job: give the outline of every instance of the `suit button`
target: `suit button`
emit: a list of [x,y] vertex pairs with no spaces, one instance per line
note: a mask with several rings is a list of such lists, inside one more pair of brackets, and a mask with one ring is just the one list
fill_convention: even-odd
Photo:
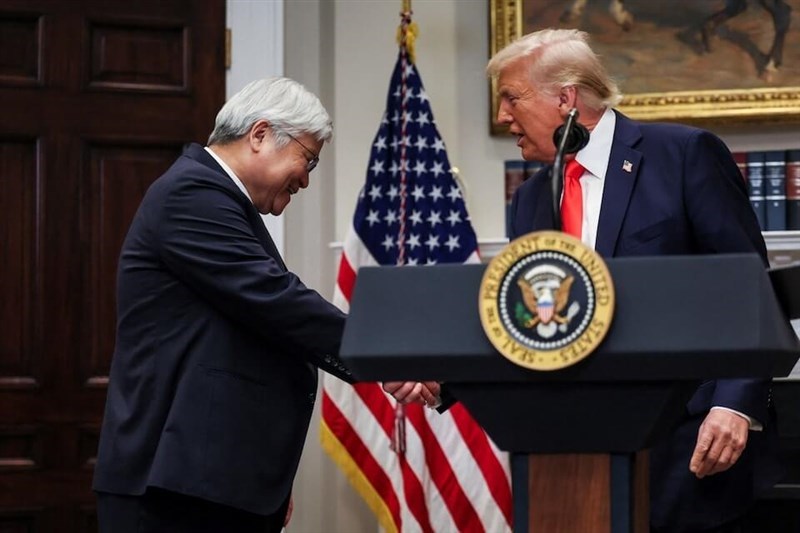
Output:
[[311,393],[308,395],[309,401],[312,405],[313,405],[315,401],[315,393]]

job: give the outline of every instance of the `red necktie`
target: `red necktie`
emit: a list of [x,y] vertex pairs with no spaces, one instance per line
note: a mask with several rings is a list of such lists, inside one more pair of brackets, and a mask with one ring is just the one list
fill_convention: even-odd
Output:
[[581,240],[582,236],[582,231],[583,211],[582,206],[583,200],[580,179],[585,169],[574,159],[567,163],[566,167],[563,194],[561,207],[562,227],[563,232],[567,233]]

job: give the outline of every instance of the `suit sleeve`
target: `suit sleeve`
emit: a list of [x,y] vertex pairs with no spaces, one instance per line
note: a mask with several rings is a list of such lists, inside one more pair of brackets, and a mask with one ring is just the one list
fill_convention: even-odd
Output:
[[685,181],[684,200],[699,253],[709,254],[718,253],[758,253],[766,267],[768,263],[766,248],[757,219],[750,203],[745,183],[727,147],[713,134],[698,130],[688,140],[683,171]]
[[160,256],[166,267],[182,282],[220,312],[246,329],[272,343],[276,341],[296,350],[312,363],[344,380],[352,382],[352,376],[339,359],[338,355],[345,318],[344,314],[314,291],[306,287],[297,276],[282,269],[273,257],[267,254],[255,235],[243,209],[231,192],[212,181],[187,177],[181,180],[167,194],[160,212],[155,218]]
[[[685,178],[684,201],[692,224],[698,252],[702,254],[723,253],[758,253],[766,267],[768,263],[766,248],[756,217],[749,200],[745,183],[729,151],[722,141],[708,132],[698,131],[689,138],[683,172]],[[706,410],[713,406],[722,406],[744,413],[763,423],[768,420],[769,393],[771,380],[757,379],[716,380]]]

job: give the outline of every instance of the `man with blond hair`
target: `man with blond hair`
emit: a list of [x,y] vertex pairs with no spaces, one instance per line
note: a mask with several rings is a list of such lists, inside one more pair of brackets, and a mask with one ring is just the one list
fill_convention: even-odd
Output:
[[[499,105],[497,120],[515,136],[524,159],[552,163],[556,153],[552,134],[573,108],[579,110],[579,121],[590,133],[588,144],[567,160],[567,174],[575,177],[564,182],[564,197],[577,198],[576,224],[564,228],[605,257],[731,253],[758,253],[767,266],[766,248],[741,175],[725,143],[707,131],[682,125],[637,123],[612,108],[622,100],[619,90],[588,43],[586,32],[548,29],[524,36],[497,53],[487,65],[489,75],[497,78]],[[742,532],[742,518],[760,491],[773,486],[779,475],[775,453],[776,433],[769,379],[730,379],[703,381],[687,405],[683,420],[668,438],[651,449],[651,532]],[[511,208],[512,239],[531,231],[555,228],[548,166],[517,189]]]

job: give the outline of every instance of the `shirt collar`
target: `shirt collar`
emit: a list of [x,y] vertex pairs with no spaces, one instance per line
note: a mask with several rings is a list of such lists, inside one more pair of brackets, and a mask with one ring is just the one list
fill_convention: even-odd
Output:
[[238,177],[228,165],[212,150],[207,146],[204,149],[209,153],[222,168],[232,180],[235,184],[243,193],[248,199],[252,204],[252,199],[249,194],[244,185]]
[[616,122],[616,114],[609,108],[607,108],[598,123],[590,134],[589,141],[585,147],[577,153],[576,160],[590,173],[599,179],[604,180],[608,166],[615,128]]

